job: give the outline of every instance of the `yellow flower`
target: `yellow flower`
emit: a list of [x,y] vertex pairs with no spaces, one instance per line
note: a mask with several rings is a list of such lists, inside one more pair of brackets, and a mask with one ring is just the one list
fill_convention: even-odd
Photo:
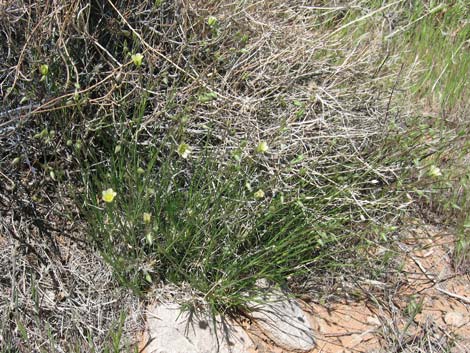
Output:
[[254,193],[254,197],[257,199],[261,199],[265,197],[265,194],[263,190],[261,189],[260,189]]
[[150,213],[144,212],[143,215],[143,221],[146,223],[150,223],[152,214]]
[[102,200],[105,202],[109,203],[113,202],[113,201],[117,194],[112,188],[108,188],[107,190],[102,191]]
[[131,58],[133,62],[136,67],[140,67],[142,65],[142,61],[144,56],[140,53],[137,53],[132,55]]
[[256,152],[261,153],[266,153],[269,149],[269,147],[266,141],[261,141],[258,145],[256,149]]
[[177,152],[182,158],[186,159],[192,151],[192,149],[189,145],[185,143],[181,143],[178,147]]

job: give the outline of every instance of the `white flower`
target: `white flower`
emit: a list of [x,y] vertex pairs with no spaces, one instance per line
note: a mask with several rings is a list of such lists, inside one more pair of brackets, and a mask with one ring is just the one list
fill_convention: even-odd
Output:
[[261,153],[266,153],[269,149],[269,147],[266,141],[261,141],[258,145],[256,149],[256,152]]
[[432,177],[438,177],[442,176],[442,172],[441,172],[440,168],[434,165],[431,165],[428,174]]
[[144,56],[140,53],[135,54],[131,55],[131,58],[133,62],[136,67],[140,67],[142,64],[142,63]]
[[181,143],[178,147],[177,152],[181,157],[185,159],[189,156],[192,151],[192,149],[189,145],[185,143]]
[[261,199],[265,197],[265,194],[263,190],[261,189],[260,189],[254,193],[254,197],[257,199]]

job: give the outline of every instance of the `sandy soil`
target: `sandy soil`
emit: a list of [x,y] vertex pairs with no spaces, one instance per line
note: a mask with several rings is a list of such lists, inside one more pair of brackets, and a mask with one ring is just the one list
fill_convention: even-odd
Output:
[[[317,348],[309,353],[384,352],[444,352],[446,348],[451,347],[451,352],[456,353],[470,352],[470,276],[452,267],[452,259],[454,238],[451,234],[435,227],[419,225],[416,229],[411,229],[399,245],[402,251],[401,259],[403,266],[402,271],[396,275],[392,282],[386,284],[374,283],[383,290],[374,289],[369,292],[365,290],[365,298],[361,300],[340,302],[324,305],[303,303],[304,310],[308,313],[317,341]],[[274,346],[257,334],[253,336],[259,345],[258,353],[278,353],[286,351]]]
[[[311,353],[332,353],[369,352],[380,353],[405,352],[409,353],[422,352],[430,353],[435,352],[470,353],[470,280],[469,271],[454,268],[452,262],[454,238],[452,234],[432,226],[417,225],[415,229],[410,229],[399,243],[401,267],[391,278],[389,283],[371,281],[362,288],[362,299],[324,304],[301,302],[302,306],[307,315],[314,330],[317,346]],[[253,353],[292,353],[274,345],[255,325],[245,322],[245,327],[258,348]]]
[[[421,227],[410,230],[406,239],[400,245],[402,250],[403,272],[396,277],[395,294],[383,293],[382,297],[376,294],[363,301],[336,303],[327,307],[314,304],[310,306],[311,319],[317,335],[318,348],[315,352],[331,353],[348,352],[387,352],[393,347],[402,352],[407,346],[416,347],[425,343],[420,341],[433,341],[437,352],[439,346],[450,345],[455,338],[453,352],[470,352],[470,285],[469,276],[456,272],[452,265],[452,257],[454,238],[451,234],[434,227]],[[409,314],[414,304],[422,309],[414,316]]]

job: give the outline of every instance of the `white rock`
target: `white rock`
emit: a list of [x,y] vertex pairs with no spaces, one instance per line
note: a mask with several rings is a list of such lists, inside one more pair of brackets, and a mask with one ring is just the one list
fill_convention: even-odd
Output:
[[311,351],[315,346],[315,342],[312,328],[305,314],[296,300],[288,297],[279,290],[273,289],[260,298],[260,303],[252,302],[250,306],[251,312],[251,316],[257,326],[277,345],[285,349],[300,351]]
[[377,316],[373,315],[375,316],[368,316],[366,321],[367,321],[368,324],[374,326],[381,326],[382,324],[380,320]]
[[468,320],[463,313],[459,312],[449,312],[445,314],[444,320],[446,324],[453,326],[458,327],[462,326],[466,324]]
[[216,328],[214,331],[214,323],[212,317],[207,314],[191,314],[188,312],[181,312],[180,306],[176,304],[160,304],[149,310],[147,316],[147,331],[150,341],[145,351],[147,353],[244,353],[255,347],[252,341],[243,329],[234,323],[223,320],[218,316],[216,318]]
[[359,344],[363,341],[363,336],[359,334],[352,334],[350,337],[350,343],[353,347]]

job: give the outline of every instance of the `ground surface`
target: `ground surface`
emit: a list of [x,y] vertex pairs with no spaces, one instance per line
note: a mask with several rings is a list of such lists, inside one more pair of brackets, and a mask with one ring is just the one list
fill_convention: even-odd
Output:
[[[357,297],[323,304],[306,301],[300,301],[315,333],[317,347],[311,353],[369,352],[470,352],[470,284],[468,274],[456,272],[452,265],[452,257],[454,240],[452,234],[437,227],[422,225],[410,228],[399,242],[400,255],[398,260],[402,262],[402,271],[391,275],[388,283],[373,281],[363,283],[357,287],[361,292]],[[243,325],[257,347],[252,352],[273,353],[289,352],[290,351],[276,346],[259,328],[255,323],[244,320]],[[145,344],[146,336],[141,343],[142,348]]]
[[[396,340],[395,351],[418,351],[429,352],[442,350],[455,339],[455,345],[451,352],[470,352],[470,297],[470,284],[468,275],[455,272],[451,264],[453,241],[452,234],[434,227],[418,227],[409,231],[404,243],[402,257],[404,265],[402,274],[396,274],[394,293],[380,292],[380,288],[386,288],[390,284],[375,283],[376,288],[369,298],[359,301],[347,301],[325,306],[314,304],[310,306],[312,322],[316,329],[319,346],[317,352],[365,352],[380,351],[384,346],[391,347],[390,340]],[[411,306],[410,299],[422,304],[422,308],[415,316],[406,314]]]

